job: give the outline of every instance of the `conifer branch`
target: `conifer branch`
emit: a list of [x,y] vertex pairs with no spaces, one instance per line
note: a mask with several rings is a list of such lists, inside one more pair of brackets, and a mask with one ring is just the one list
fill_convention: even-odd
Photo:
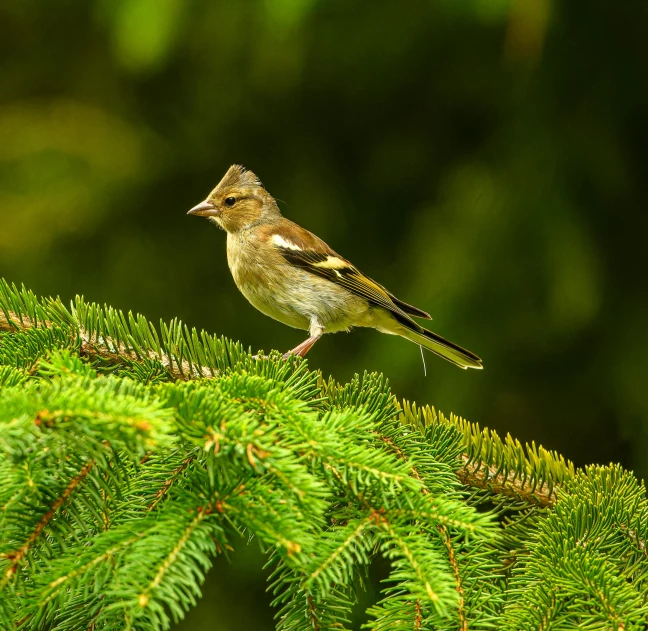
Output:
[[[452,542],[447,526],[441,523],[437,523],[436,527],[440,534],[446,548],[456,585],[455,588],[459,596],[458,610],[459,624],[460,622],[459,631],[468,631],[468,626],[465,609],[465,594],[461,577],[461,573]],[[407,455],[393,440],[376,432],[374,432],[381,441],[387,445],[402,460],[407,461]],[[419,599],[415,604],[416,608],[415,623],[415,629],[420,629],[422,625],[421,604]],[[411,467],[411,475],[418,480],[422,482],[422,477],[415,467]],[[429,490],[424,487],[421,490],[422,494],[429,495]],[[439,516],[434,516],[437,521]]]
[[376,516],[376,519],[381,527],[389,536],[392,542],[396,544],[404,558],[406,559],[422,586],[427,597],[435,604],[439,602],[439,595],[432,587],[428,579],[425,567],[419,561],[411,548],[407,543],[393,528],[386,519]]
[[21,547],[14,552],[5,554],[4,557],[11,560],[0,583],[0,590],[4,588],[16,572],[22,561],[32,545],[36,541],[60,508],[70,497],[90,472],[94,465],[94,460],[89,460],[71,481],[63,492],[55,501],[47,512],[42,517],[31,534]]
[[175,546],[161,564],[153,579],[142,593],[138,594],[138,605],[143,608],[147,606],[150,600],[152,592],[159,586],[168,570],[177,560],[180,553],[187,543],[195,530],[202,521],[212,510],[198,507],[196,516],[188,525]]
[[544,486],[538,488],[527,479],[526,481],[513,474],[499,473],[496,467],[472,462],[467,454],[462,455],[463,466],[457,470],[457,476],[464,485],[472,488],[486,490],[493,495],[498,495],[524,501],[545,508],[551,508],[556,502],[555,486],[551,492]]
[[456,585],[455,588],[459,596],[458,612],[459,622],[459,631],[468,631],[468,622],[466,617],[465,604],[465,594],[459,566],[454,548],[447,527],[439,523],[437,527],[445,546],[448,554],[448,558],[451,566]]
[[[71,630],[136,626],[143,631],[161,631],[193,605],[213,556],[228,548],[229,533],[249,532],[271,549],[272,587],[280,631],[346,628],[355,601],[354,587],[358,571],[380,553],[392,563],[381,603],[369,609],[377,630],[447,628],[451,619],[456,629],[496,628],[505,631],[551,627],[641,629],[648,618],[648,502],[643,485],[619,466],[575,468],[557,454],[504,437],[467,421],[396,400],[383,376],[366,374],[345,384],[323,379],[301,360],[253,361],[238,343],[188,329],[175,321],[155,329],[146,319],[76,300],[68,310],[57,300],[41,300],[0,280],[0,533],[2,585],[9,597],[0,599],[0,628]],[[486,500],[496,508],[479,510]],[[61,462],[68,476],[61,482]]]
[[633,547],[646,559],[648,560],[648,550],[645,541],[641,539],[638,535],[636,530],[628,528],[626,524],[620,524],[619,528],[628,538],[632,543]]
[[336,546],[331,551],[310,573],[308,577],[308,582],[312,583],[318,581],[320,575],[327,571],[337,560],[340,556],[346,553],[355,543],[357,539],[361,537],[363,532],[372,526],[374,520],[371,516],[359,521],[348,535]]
[[83,564],[66,574],[57,578],[49,583],[47,596],[39,603],[39,607],[44,606],[56,596],[58,589],[64,583],[80,576],[94,567],[106,561],[144,536],[147,533],[138,533],[138,535],[128,539],[110,548],[89,561]]
[[[172,379],[184,381],[199,377],[211,378],[218,375],[218,371],[205,366],[200,366],[185,359],[180,359],[164,352],[159,348],[155,351],[143,348],[135,342],[134,337],[130,332],[135,321],[130,315],[131,326],[129,326],[123,314],[109,310],[107,314],[96,319],[103,322],[110,313],[114,321],[123,325],[120,337],[116,338],[105,336],[99,331],[88,331],[80,324],[77,309],[73,308],[67,319],[75,322],[75,333],[80,341],[79,351],[81,355],[102,360],[112,365],[122,365],[140,362],[144,359],[160,362],[168,372]],[[555,493],[544,486],[536,488],[537,484],[529,478],[518,476],[514,473],[503,473],[495,466],[484,467],[479,460],[476,464],[470,453],[466,452],[462,457],[464,464],[457,472],[463,484],[472,488],[488,490],[492,494],[529,502],[542,507],[551,507],[555,501]],[[11,310],[3,305],[0,311],[0,330],[27,330],[34,327],[48,328],[53,325],[52,321],[43,318],[47,312],[43,307],[38,313],[40,317],[31,317],[20,311]],[[81,303],[79,311],[85,314],[93,312],[93,308]],[[417,408],[405,403],[405,413],[418,414]],[[175,331],[174,336],[179,336],[173,322],[169,331]],[[32,296],[27,292],[23,292],[22,301],[27,302],[26,296]],[[423,408],[423,415],[429,414],[429,409]],[[5,296],[10,289],[5,285],[4,289]],[[65,309],[59,302],[58,311]],[[38,311],[32,306],[35,315]],[[130,340],[130,345],[125,342]]]
[[310,625],[313,631],[320,631],[321,627],[320,628],[319,618],[317,614],[316,609],[315,600],[312,594],[308,594],[307,599],[307,606]]
[[421,631],[423,622],[423,616],[421,600],[417,599],[415,602],[415,614],[414,627],[415,631]]
[[161,488],[157,492],[154,499],[149,505],[147,509],[149,512],[154,509],[157,505],[165,496],[169,490],[195,458],[197,457],[194,453],[184,459],[181,464],[176,467],[171,473],[170,477],[165,480]]
[[[0,331],[13,332],[27,330],[35,326],[35,323],[27,316],[3,309],[0,313]],[[52,324],[45,321],[42,326],[49,328]]]
[[[143,352],[135,350],[134,346],[129,346],[124,342],[107,337],[103,337],[88,331],[79,324],[71,334],[71,340],[77,337],[78,351],[81,356],[91,359],[99,359],[108,364],[116,366],[140,362],[144,359],[160,362],[174,380],[186,380],[194,378],[211,378],[217,376],[217,372],[205,366],[197,366],[185,360],[179,360],[168,354],[161,351],[157,353],[152,351]],[[3,309],[0,313],[0,331],[14,332],[19,331],[27,331],[33,328],[41,328],[50,329],[54,324],[50,321],[33,319],[26,315]]]
[[551,594],[550,598],[544,613],[541,618],[539,629],[539,631],[549,631],[552,620],[552,614],[555,609],[556,605],[556,601],[555,594]]

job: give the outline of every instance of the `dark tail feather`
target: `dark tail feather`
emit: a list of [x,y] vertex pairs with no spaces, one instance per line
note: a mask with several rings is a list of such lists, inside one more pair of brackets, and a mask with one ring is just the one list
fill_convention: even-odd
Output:
[[416,329],[412,328],[401,329],[400,335],[413,342],[420,345],[439,356],[464,369],[483,369],[482,360],[475,354],[446,339],[441,336],[422,327]]
[[390,298],[394,304],[396,304],[398,308],[408,315],[420,318],[429,319],[433,318],[426,312],[400,300],[391,294],[389,294]]

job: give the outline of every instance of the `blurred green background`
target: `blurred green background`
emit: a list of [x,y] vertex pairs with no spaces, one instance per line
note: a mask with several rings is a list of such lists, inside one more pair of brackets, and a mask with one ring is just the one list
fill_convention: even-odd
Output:
[[[397,394],[559,451],[579,464],[618,461],[645,477],[648,451],[648,331],[646,174],[648,166],[648,5],[642,0],[552,2],[548,0],[402,0],[398,2],[352,2],[336,0],[243,0],[224,2],[165,0],[27,0],[0,4],[0,275],[36,291],[70,299],[76,294],[156,319],[179,317],[188,324],[237,339],[255,349],[290,349],[305,336],[257,313],[236,290],[225,262],[225,235],[206,222],[184,215],[213,188],[230,164],[239,162],[256,172],[290,218],[310,229],[403,299],[433,313],[433,329],[481,355],[486,370],[464,372],[430,355],[425,378],[417,346],[370,330],[327,337],[309,354],[309,364],[342,381],[363,370],[384,372]],[[220,559],[207,581],[206,596],[183,629],[271,628],[271,619],[260,578],[261,557],[249,547],[234,555],[233,569]]]

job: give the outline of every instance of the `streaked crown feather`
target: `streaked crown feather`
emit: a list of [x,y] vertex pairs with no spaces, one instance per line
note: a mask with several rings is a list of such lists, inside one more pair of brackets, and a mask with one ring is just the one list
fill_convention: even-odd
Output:
[[228,170],[216,188],[220,189],[234,187],[240,188],[245,187],[259,187],[264,188],[263,184],[255,174],[241,165],[233,164]]

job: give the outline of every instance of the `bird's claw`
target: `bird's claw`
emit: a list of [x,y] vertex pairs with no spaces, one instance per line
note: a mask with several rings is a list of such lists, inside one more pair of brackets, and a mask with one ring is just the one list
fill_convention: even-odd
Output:
[[[270,360],[269,356],[256,354],[251,356],[252,359],[257,361],[262,360]],[[300,356],[291,351],[288,352],[282,355],[282,359],[285,361],[289,359],[291,357]]]
[[[293,357],[303,357],[303,354],[300,352],[295,352],[295,350],[290,350],[282,355],[282,359],[285,361]],[[270,359],[270,356],[257,354],[250,357],[254,360],[266,360]]]

